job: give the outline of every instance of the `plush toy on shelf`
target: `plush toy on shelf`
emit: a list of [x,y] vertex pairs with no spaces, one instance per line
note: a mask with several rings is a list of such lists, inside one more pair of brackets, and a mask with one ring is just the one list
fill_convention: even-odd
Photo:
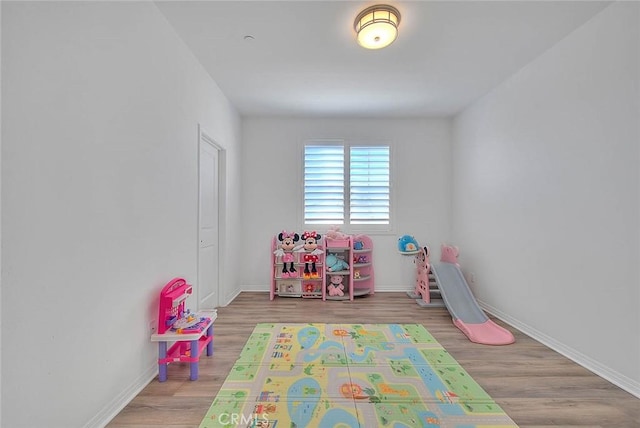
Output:
[[330,282],[327,288],[329,296],[344,296],[344,292],[343,277],[342,275],[330,275]]
[[280,243],[274,253],[277,257],[281,257],[283,265],[281,274],[281,278],[298,277],[298,273],[295,268],[294,263],[295,258],[292,252],[300,238],[298,234],[294,232],[286,232],[284,229],[277,237]]
[[361,255],[356,258],[356,263],[361,264],[365,264],[369,263],[369,260],[367,256]]
[[326,271],[333,272],[345,270],[349,270],[349,265],[347,262],[340,258],[334,253],[330,253],[326,258]]
[[294,251],[304,252],[302,258],[305,264],[303,275],[304,279],[315,278],[319,278],[320,276],[316,268],[316,263],[320,261],[319,256],[325,252],[319,248],[318,249],[320,243],[321,235],[314,231],[304,231],[301,237],[302,243],[294,248]]
[[398,240],[398,252],[405,254],[416,254],[419,250],[419,245],[417,241],[413,236],[409,235],[402,235]]
[[339,226],[333,225],[334,226],[330,226],[326,234],[325,233],[326,238],[333,240],[336,240],[347,239],[349,235],[345,234],[346,233],[341,232]]

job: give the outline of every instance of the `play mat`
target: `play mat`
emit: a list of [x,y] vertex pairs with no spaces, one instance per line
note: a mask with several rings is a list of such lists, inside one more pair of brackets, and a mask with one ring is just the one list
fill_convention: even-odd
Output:
[[199,428],[228,427],[284,428],[379,427],[402,428],[433,427],[513,427],[517,426],[492,399],[446,351],[423,326],[416,324],[263,324],[256,326],[201,424]]

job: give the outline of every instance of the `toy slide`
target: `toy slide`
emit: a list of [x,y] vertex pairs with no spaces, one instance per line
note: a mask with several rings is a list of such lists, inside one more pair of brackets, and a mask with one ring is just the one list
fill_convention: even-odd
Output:
[[440,263],[431,267],[441,293],[442,298],[453,319],[453,322],[472,342],[491,345],[507,345],[516,341],[512,333],[490,320],[479,306],[468,285],[456,260],[458,251],[453,247],[448,247],[446,253],[443,245],[443,255]]

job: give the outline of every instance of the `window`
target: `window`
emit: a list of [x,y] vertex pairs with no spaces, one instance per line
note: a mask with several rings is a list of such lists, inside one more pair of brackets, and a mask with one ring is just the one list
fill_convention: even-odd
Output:
[[390,225],[390,146],[375,146],[313,143],[305,145],[304,152],[304,224],[369,225]]

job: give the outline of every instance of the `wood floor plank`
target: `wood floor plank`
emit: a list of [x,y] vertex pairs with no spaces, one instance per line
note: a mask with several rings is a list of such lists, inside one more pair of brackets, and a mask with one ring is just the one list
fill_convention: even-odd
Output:
[[110,422],[108,428],[197,428],[256,324],[260,322],[391,323],[418,323],[424,325],[429,331],[521,428],[576,427],[640,428],[640,400],[531,338],[497,320],[495,321],[513,332],[517,342],[507,346],[488,346],[471,343],[452,323],[450,314],[443,308],[421,308],[404,293],[378,293],[350,301],[323,301],[315,299],[281,298],[270,301],[268,293],[243,292],[229,305],[218,309],[218,316],[214,328],[214,356],[201,358],[198,381],[189,381],[189,367],[187,363],[169,364],[168,381],[161,383],[155,379]]

